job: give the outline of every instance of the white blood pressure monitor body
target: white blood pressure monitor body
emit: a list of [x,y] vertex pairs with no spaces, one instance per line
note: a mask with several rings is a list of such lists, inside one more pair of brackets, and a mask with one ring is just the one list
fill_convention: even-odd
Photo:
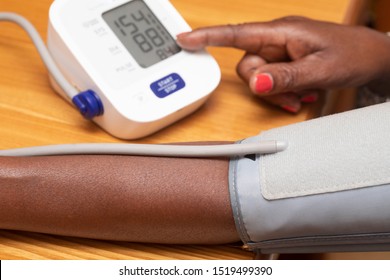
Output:
[[[103,114],[92,119],[113,136],[126,139],[134,139],[148,135],[188,115],[202,105],[220,81],[220,70],[214,59],[207,52],[192,53],[181,50],[174,40],[177,34],[190,30],[190,28],[168,0],[55,0],[50,9],[48,39],[48,48],[54,60],[64,76],[80,91],[91,90],[101,99]],[[54,87],[63,97],[70,100],[51,78]]]

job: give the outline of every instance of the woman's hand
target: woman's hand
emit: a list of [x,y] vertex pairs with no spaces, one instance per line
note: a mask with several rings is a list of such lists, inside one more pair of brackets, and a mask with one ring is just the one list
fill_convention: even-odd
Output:
[[383,34],[364,27],[345,26],[332,23],[316,21],[300,17],[287,17],[273,21],[262,23],[252,23],[201,28],[178,36],[177,41],[185,49],[193,51],[202,49],[208,46],[222,46],[233,47],[244,50],[245,54],[237,67],[238,74],[249,86],[251,91],[273,104],[277,105],[290,112],[298,112],[301,107],[301,102],[315,102],[318,96],[316,92],[323,90],[366,85],[376,89],[390,89],[390,38]]

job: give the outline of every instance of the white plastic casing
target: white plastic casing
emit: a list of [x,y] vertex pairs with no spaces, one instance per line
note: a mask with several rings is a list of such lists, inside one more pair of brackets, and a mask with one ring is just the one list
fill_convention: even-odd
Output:
[[[91,89],[97,93],[103,102],[104,114],[93,119],[97,124],[114,136],[125,139],[133,139],[146,136],[178,120],[191,113],[201,106],[220,81],[220,70],[215,60],[206,52],[191,53],[183,50],[176,54],[147,68],[141,68],[104,20],[102,14],[131,1],[127,0],[55,0],[50,9],[48,37],[48,48],[58,66],[66,78],[80,91]],[[174,39],[177,34],[190,30],[190,28],[168,0],[143,0],[161,22]],[[183,79],[185,86],[181,89],[163,98],[158,97],[151,89],[152,84],[172,74],[177,75]],[[52,80],[53,87],[66,99],[70,100]]]

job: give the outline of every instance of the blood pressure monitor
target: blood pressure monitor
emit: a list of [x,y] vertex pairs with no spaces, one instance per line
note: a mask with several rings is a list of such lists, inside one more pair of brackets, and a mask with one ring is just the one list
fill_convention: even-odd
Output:
[[[55,0],[50,9],[48,37],[48,48],[57,66],[68,81],[80,91],[89,90],[89,96],[73,101],[78,106],[83,106],[84,99],[93,99],[97,107],[90,117],[105,130],[116,137],[128,139],[139,138],[150,134],[186,116],[201,106],[220,81],[220,70],[215,60],[206,52],[191,53],[183,50],[177,45],[175,38],[177,34],[190,30],[190,28],[168,0]],[[51,78],[53,86],[65,99],[71,100]]]

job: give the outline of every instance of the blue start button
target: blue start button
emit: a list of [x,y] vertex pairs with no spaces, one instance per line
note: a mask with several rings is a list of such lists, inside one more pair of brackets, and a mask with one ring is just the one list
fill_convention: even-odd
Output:
[[152,83],[150,86],[151,89],[157,97],[162,98],[164,98],[184,88],[186,85],[183,79],[176,73],[173,73],[157,81]]

